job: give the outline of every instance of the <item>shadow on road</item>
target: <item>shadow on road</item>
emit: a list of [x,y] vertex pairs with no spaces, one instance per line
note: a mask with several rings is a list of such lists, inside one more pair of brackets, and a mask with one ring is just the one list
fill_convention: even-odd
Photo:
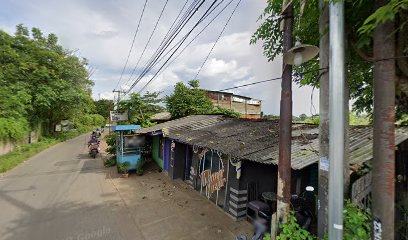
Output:
[[[20,217],[2,226],[3,230],[0,239],[5,240],[41,240],[50,239],[54,240],[101,239],[123,239],[120,235],[121,230],[114,220],[122,215],[113,202],[106,203],[114,207],[98,206],[93,206],[88,204],[77,202],[63,202],[48,208],[35,209],[25,206],[23,207],[21,203],[16,203],[16,206],[23,208],[26,213],[21,215]],[[0,197],[5,198],[2,194]]]

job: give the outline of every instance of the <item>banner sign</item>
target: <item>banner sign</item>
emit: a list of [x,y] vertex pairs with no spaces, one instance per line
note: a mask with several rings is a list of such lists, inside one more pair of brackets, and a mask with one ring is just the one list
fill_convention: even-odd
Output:
[[128,121],[128,114],[127,112],[121,113],[120,113],[116,111],[110,111],[110,120],[111,122]]

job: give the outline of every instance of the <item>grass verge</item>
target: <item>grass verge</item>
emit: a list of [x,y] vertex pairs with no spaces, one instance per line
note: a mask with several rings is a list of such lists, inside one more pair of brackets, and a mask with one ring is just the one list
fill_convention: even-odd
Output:
[[76,137],[87,132],[91,132],[94,127],[90,127],[88,128],[84,128],[79,131],[75,130],[63,133],[59,133],[54,137],[50,138],[46,137],[42,137],[40,141],[35,143],[22,145],[17,147],[13,150],[5,154],[0,156],[0,173],[5,172],[13,168],[22,162],[33,156],[38,153],[56,144]]

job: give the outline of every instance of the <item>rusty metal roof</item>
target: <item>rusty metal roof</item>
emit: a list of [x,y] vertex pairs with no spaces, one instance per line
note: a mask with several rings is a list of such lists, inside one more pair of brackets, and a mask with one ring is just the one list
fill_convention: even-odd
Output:
[[[175,120],[137,131],[140,133],[145,133],[157,131],[161,131],[168,137],[184,143],[196,146],[210,148],[230,155],[234,158],[259,162],[266,164],[278,164],[279,122],[275,121],[239,119],[235,119],[214,115],[196,115]],[[319,157],[318,152],[319,148],[318,131],[318,125],[300,124],[293,124],[292,133],[292,160],[291,164],[293,169],[301,169],[319,161]],[[372,159],[372,126],[351,126],[350,131],[350,165],[355,166],[360,166],[365,162]],[[396,127],[396,145],[408,139],[408,126]]]
[[136,131],[136,133],[144,134],[146,133],[163,132],[165,136],[173,133],[173,132],[181,130],[192,130],[201,128],[206,127],[225,120],[225,117],[221,115],[193,115],[185,117],[169,121],[147,128]]

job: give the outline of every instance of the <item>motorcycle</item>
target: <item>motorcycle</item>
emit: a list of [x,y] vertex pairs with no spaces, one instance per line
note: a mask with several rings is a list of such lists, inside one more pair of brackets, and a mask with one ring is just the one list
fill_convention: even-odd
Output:
[[91,143],[89,146],[89,153],[92,158],[96,158],[96,157],[99,152],[99,144],[97,143]]
[[[297,222],[302,228],[306,230],[310,230],[311,224],[315,217],[315,199],[314,188],[311,186],[307,186],[304,192],[300,195],[294,194],[291,197],[291,204],[294,211]],[[254,222],[255,232],[251,240],[262,240],[265,232],[270,231],[272,215],[272,213],[268,211],[258,211],[258,218]],[[244,235],[236,236],[236,240],[246,240],[246,237]]]

